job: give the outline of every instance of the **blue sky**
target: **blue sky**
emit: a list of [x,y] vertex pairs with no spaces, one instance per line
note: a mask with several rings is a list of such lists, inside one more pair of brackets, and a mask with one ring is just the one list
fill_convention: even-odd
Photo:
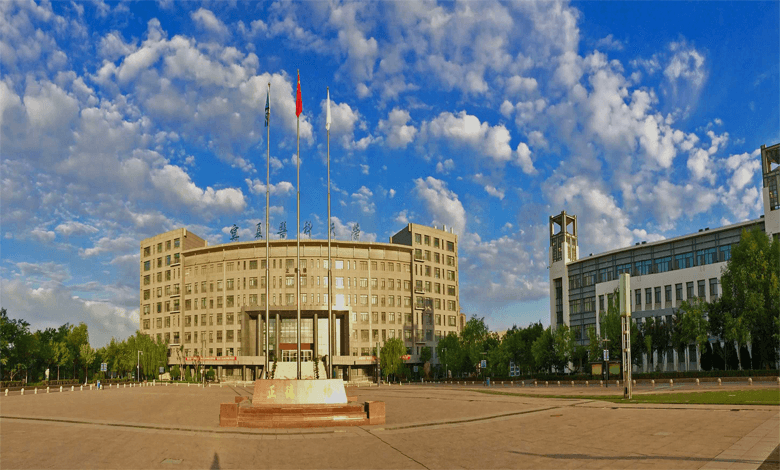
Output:
[[762,211],[759,146],[780,141],[779,2],[387,2],[137,2],[0,2],[0,146],[2,241],[2,306],[38,328],[86,321],[95,346],[133,333],[138,325],[139,240],[184,225],[213,244],[227,242],[234,222],[243,241],[253,238],[255,223],[264,219],[266,143],[263,115],[266,84],[271,81],[271,233],[285,220],[292,236],[295,232],[295,79],[300,69],[304,112],[301,117],[301,215],[313,223],[313,238],[326,237],[324,99],[330,86],[333,120],[331,131],[332,191],[337,238],[348,239],[353,224],[360,223],[362,240],[384,241],[408,222],[453,226],[459,237],[461,300],[464,313],[484,316],[494,331],[538,321],[549,324],[548,277],[548,217],[563,210],[578,215],[582,255],[759,217]]

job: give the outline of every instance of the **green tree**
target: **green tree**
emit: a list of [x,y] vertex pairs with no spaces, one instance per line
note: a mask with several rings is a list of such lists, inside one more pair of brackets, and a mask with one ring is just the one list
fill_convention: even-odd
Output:
[[445,367],[444,372],[446,378],[448,372],[446,371],[451,370],[455,376],[461,372],[462,355],[461,344],[458,335],[451,332],[437,343],[436,348],[437,355],[439,358],[441,364]]
[[707,304],[699,298],[695,298],[683,301],[678,311],[678,315],[682,315],[679,324],[681,338],[686,344],[695,343],[700,360],[705,346],[708,342],[708,332],[709,326],[706,317],[706,312]]
[[550,372],[555,363],[554,346],[554,342],[553,335],[549,326],[534,342],[531,349],[533,354],[537,370],[542,370]]
[[96,351],[88,343],[80,345],[80,356],[84,364],[85,370],[85,384],[88,380],[88,367],[94,362],[96,355]]
[[12,380],[17,373],[26,368],[30,358],[33,340],[29,328],[29,323],[21,319],[9,319],[5,308],[0,308],[0,366],[2,366],[2,377],[8,376]]
[[402,340],[398,338],[392,338],[387,340],[381,348],[380,359],[380,366],[386,377],[400,374],[401,370],[404,366],[404,362],[402,358],[406,353],[406,348]]
[[57,380],[60,381],[60,367],[70,363],[72,360],[70,351],[67,346],[65,342],[61,341],[56,341],[53,346],[54,354],[54,362],[58,369],[57,374]]
[[178,380],[178,379],[180,375],[180,369],[178,365],[174,365],[171,369],[170,371],[171,377],[174,380]]
[[724,325],[724,339],[729,342],[735,342],[738,355],[738,363],[742,369],[743,360],[742,355],[742,347],[748,344],[751,340],[751,332],[748,323],[748,319],[746,315],[742,315],[734,317],[731,313],[726,313]]
[[553,364],[558,372],[562,373],[567,364],[572,360],[576,339],[572,330],[568,325],[563,324],[558,326],[552,333],[553,339]]
[[749,231],[743,230],[740,242],[732,247],[730,259],[721,277],[723,300],[731,315],[732,329],[736,323],[739,330],[727,334],[744,338],[743,328],[749,330],[754,355],[760,355],[758,361],[765,367],[769,367],[776,362],[776,352],[780,344],[780,339],[777,335],[780,315],[780,241],[771,239],[764,231],[757,227]]
[[484,321],[484,317],[480,318],[473,316],[466,324],[460,336],[461,340],[461,347],[465,355],[465,360],[462,366],[465,372],[473,372],[476,368],[476,366],[483,358],[482,352],[487,352],[485,348],[485,342],[489,334],[489,331]]

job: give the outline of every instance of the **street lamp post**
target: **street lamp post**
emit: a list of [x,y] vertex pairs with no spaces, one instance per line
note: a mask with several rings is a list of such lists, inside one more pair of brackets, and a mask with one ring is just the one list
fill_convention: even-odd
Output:
[[139,350],[137,352],[137,379],[139,383],[140,381],[140,355],[143,355],[143,351]]
[[448,378],[447,361],[446,362],[447,356],[447,348],[442,348],[444,357],[444,365],[445,369],[444,372],[444,376],[445,380]]
[[608,363],[608,351],[607,344],[610,340],[608,338],[604,338],[602,341],[604,344],[604,358],[603,356],[604,364],[605,387],[605,388],[608,387],[609,376]]

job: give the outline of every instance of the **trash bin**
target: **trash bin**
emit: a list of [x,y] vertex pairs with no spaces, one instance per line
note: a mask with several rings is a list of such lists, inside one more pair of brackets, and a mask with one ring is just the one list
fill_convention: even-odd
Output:
[[490,386],[490,379],[488,376],[486,379],[486,386]]

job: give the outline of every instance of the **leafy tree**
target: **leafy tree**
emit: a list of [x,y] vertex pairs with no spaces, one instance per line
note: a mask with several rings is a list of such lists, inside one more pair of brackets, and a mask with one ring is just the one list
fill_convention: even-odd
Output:
[[80,345],[80,357],[84,363],[85,369],[85,384],[88,380],[88,367],[94,362],[96,355],[96,351],[88,343]]
[[554,339],[550,328],[548,327],[534,342],[532,346],[532,351],[535,361],[537,370],[551,371],[551,370],[555,363],[554,344]]
[[391,338],[385,342],[381,349],[380,358],[380,366],[386,377],[399,374],[404,364],[402,356],[406,354],[406,349],[402,340],[398,338]]
[[718,370],[725,370],[725,353],[719,341],[717,341],[712,345],[713,351],[712,364],[712,368]]
[[725,314],[724,339],[729,342],[735,342],[738,354],[738,363],[741,366],[746,363],[741,356],[742,348],[751,341],[751,333],[748,324],[749,319],[747,315],[733,316],[730,312]]
[[695,298],[683,301],[678,311],[678,315],[682,315],[679,324],[681,338],[688,344],[694,341],[701,359],[701,352],[706,344],[708,344],[708,323],[706,317],[706,310],[707,304],[699,298]]
[[523,329],[520,329],[518,333],[522,342],[522,347],[517,355],[519,359],[518,365],[524,373],[530,373],[537,370],[536,363],[532,351],[532,345],[543,333],[545,329],[541,322],[531,324],[527,327]]
[[71,354],[65,342],[59,341],[54,343],[53,347],[54,353],[54,362],[57,367],[57,380],[60,380],[60,367],[70,363],[72,359],[71,358]]
[[178,365],[174,365],[171,369],[170,371],[171,377],[173,380],[179,380],[177,379],[181,376],[180,369]]
[[[723,301],[732,316],[732,328],[737,321],[737,330],[746,329],[751,333],[749,339],[753,345],[753,353],[759,355],[761,364],[768,369],[776,360],[776,352],[780,344],[780,337],[777,333],[780,319],[780,241],[771,239],[759,227],[749,231],[743,230],[740,242],[731,249],[731,257],[721,277]],[[741,332],[733,331],[727,334],[745,337]],[[728,319],[725,326],[727,330],[729,326]]]
[[431,360],[432,356],[432,350],[429,346],[425,346],[421,348],[420,353],[420,357],[419,355],[420,362],[424,364],[429,362]]
[[709,342],[706,342],[702,348],[702,352],[700,362],[701,360],[701,366],[703,370],[708,371],[712,370],[712,363],[713,353],[712,348]]
[[445,367],[445,377],[447,374],[447,370],[451,370],[457,376],[462,370],[461,366],[463,354],[461,348],[461,344],[458,335],[451,332],[440,340],[436,346],[436,351],[441,364]]
[[5,308],[0,308],[0,367],[2,367],[2,376],[8,376],[12,380],[15,375],[21,370],[27,367],[31,354],[32,339],[29,328],[29,323],[21,319],[9,319]]
[[570,329],[568,325],[563,324],[558,326],[552,333],[553,341],[553,363],[557,371],[561,373],[572,358],[574,349],[576,342],[572,329]]
[[602,348],[600,336],[597,333],[595,326],[589,326],[587,330],[588,342],[587,350],[588,356],[590,362],[596,362],[600,361]]
[[473,316],[466,324],[460,335],[461,343],[461,348],[464,354],[464,360],[461,365],[465,372],[472,372],[476,370],[476,366],[483,358],[481,353],[487,352],[485,342],[489,334],[489,331],[484,321],[484,317],[480,318]]

